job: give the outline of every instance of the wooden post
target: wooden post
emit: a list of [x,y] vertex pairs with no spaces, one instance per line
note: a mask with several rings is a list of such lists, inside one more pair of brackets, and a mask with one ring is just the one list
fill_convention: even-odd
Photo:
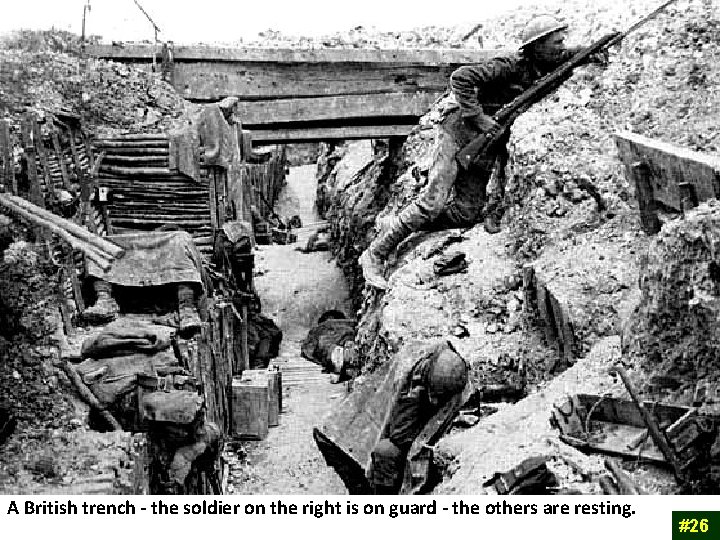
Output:
[[222,303],[222,314],[223,336],[225,351],[225,371],[230,377],[234,371],[235,362],[234,331],[234,312],[230,303]]
[[40,127],[37,122],[33,122],[33,132],[36,150],[43,172],[43,176],[47,194],[50,200],[52,205],[56,205],[56,200],[53,188],[52,179],[50,174],[46,150],[42,138]]
[[53,129],[51,136],[52,145],[58,159],[63,184],[66,190],[72,192],[72,187],[67,170],[63,152],[62,148],[60,144],[58,134],[56,129]]
[[0,151],[2,151],[3,167],[3,175],[6,189],[14,195],[17,195],[17,183],[14,172],[13,147],[13,143],[9,128],[9,120],[0,120]]
[[647,163],[639,161],[632,164],[631,171],[636,187],[642,226],[646,234],[651,235],[657,234],[660,230],[661,226],[657,213],[657,206],[654,197],[650,169]]
[[565,304],[561,304],[555,295],[549,294],[551,309],[552,307],[552,318],[555,322],[556,328],[556,333],[563,361],[569,366],[574,363],[574,355],[573,351],[574,345],[574,336],[571,323],[569,319],[569,312],[568,308]]
[[77,178],[82,178],[83,173],[75,139],[75,130],[71,128],[68,131],[71,154]]
[[35,143],[34,138],[34,125],[35,119],[31,116],[27,116],[21,124],[21,131],[26,158],[28,171],[28,178],[30,185],[30,198],[33,203],[42,208],[45,208],[45,203],[38,177]]
[[72,287],[76,305],[79,313],[84,312],[85,308],[84,300],[82,295],[82,291],[75,266],[75,263],[72,248],[68,248],[65,264],[65,268],[68,274]]
[[227,185],[228,177],[228,171],[225,169],[219,169],[220,174],[215,177],[215,191],[217,199],[217,213],[218,211],[217,220],[219,230],[225,224],[226,220]]
[[248,325],[249,323],[247,303],[244,301],[241,309],[242,321],[240,329],[240,338],[241,360],[239,368],[240,373],[245,370],[250,368],[250,364],[248,342]]
[[71,130],[69,134],[70,138],[72,151],[76,169],[77,177],[80,183],[81,215],[81,224],[84,224],[92,233],[97,234],[97,228],[94,213],[91,206],[91,199],[94,190],[91,175],[82,172],[74,140],[74,136]]
[[215,166],[210,166],[209,179],[208,185],[209,189],[210,215],[212,232],[214,237],[218,228],[218,220],[216,188],[216,184],[219,168]]
[[524,298],[523,305],[523,310],[525,317],[529,317],[532,311],[532,305],[537,302],[537,297],[534,276],[535,272],[533,267],[530,263],[523,266],[523,294]]
[[544,285],[537,280],[535,281],[537,305],[544,332],[546,343],[549,346],[556,344],[556,337],[557,337],[555,325],[551,317],[551,310],[552,310],[548,296],[548,292]]
[[683,213],[687,212],[698,205],[698,199],[695,187],[692,183],[686,182],[677,183],[680,195],[681,205],[681,209]]
[[88,160],[88,166],[90,170],[94,170],[94,156],[91,144],[89,138],[86,133],[86,132],[81,130],[81,136]]
[[74,334],[74,329],[72,325],[71,315],[68,310],[67,302],[68,300],[65,294],[65,288],[66,268],[61,267],[59,271],[58,280],[58,293],[59,307],[65,329],[65,333],[68,337]]

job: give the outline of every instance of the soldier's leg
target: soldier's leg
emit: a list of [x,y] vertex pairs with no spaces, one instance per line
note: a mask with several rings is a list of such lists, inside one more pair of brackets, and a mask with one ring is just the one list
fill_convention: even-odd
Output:
[[181,283],[178,286],[178,302],[179,324],[179,330],[184,334],[192,334],[200,329],[201,321],[195,303],[195,293],[191,284]]
[[399,491],[402,483],[406,454],[388,439],[380,439],[371,454],[371,468],[369,472],[369,480],[373,488],[374,494],[380,495],[397,494]]
[[485,192],[492,168],[486,164],[478,164],[468,171],[463,170],[459,171],[455,187],[455,195],[437,219],[430,226],[429,230],[443,230],[452,228],[471,227],[475,225],[482,219],[486,196]]
[[96,279],[93,283],[93,287],[96,294],[96,301],[94,305],[86,309],[82,314],[82,318],[87,322],[97,324],[109,322],[115,319],[118,314],[119,310],[118,304],[112,296],[112,284],[102,279]]
[[500,231],[500,221],[503,211],[502,204],[505,196],[506,176],[506,167],[509,159],[509,155],[507,147],[509,140],[509,133],[505,133],[507,134],[499,141],[498,146],[499,150],[495,166],[495,173],[494,182],[488,195],[488,200],[484,210],[485,216],[484,226],[487,233],[494,234]]
[[428,172],[428,182],[418,198],[390,220],[388,226],[383,229],[360,258],[365,280],[373,286],[384,289],[387,285],[383,275],[385,262],[397,245],[414,232],[426,229],[443,211],[458,172],[458,167],[455,157],[459,148],[454,134],[451,129],[441,126],[438,130],[438,136],[433,148],[432,163]]

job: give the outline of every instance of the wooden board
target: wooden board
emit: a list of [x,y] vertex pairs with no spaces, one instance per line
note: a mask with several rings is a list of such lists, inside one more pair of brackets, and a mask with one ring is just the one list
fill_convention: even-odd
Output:
[[391,406],[397,390],[395,384],[398,362],[386,362],[376,371],[366,376],[363,382],[355,386],[353,390],[315,430],[315,440],[325,442],[319,446],[326,460],[336,471],[351,492],[354,486],[361,490],[368,489],[365,473],[370,461],[370,455],[378,440],[385,424],[388,410]]
[[[445,90],[451,72],[458,67],[479,62],[507,51],[502,50],[414,49],[369,50],[365,49],[313,49],[309,50],[195,47],[177,47],[174,52],[172,78],[174,87],[189,100],[217,100],[229,95],[241,96],[245,100],[273,98],[288,98],[358,94],[429,91],[440,92]],[[134,46],[123,47],[91,46],[87,51],[100,57],[133,64],[144,69],[150,69],[155,52],[152,47]]]
[[[200,46],[174,46],[173,51],[173,58],[176,63],[202,60],[240,62],[316,63],[396,63],[418,65],[438,65],[446,63],[471,63],[508,51],[485,49],[322,49],[277,49],[243,47],[231,48]],[[129,44],[120,46],[112,45],[87,45],[86,52],[90,55],[121,61],[134,60],[150,62],[156,51],[155,46]]]
[[621,132],[614,135],[620,158],[628,172],[628,177],[632,178],[632,167],[637,163],[646,163],[649,168],[652,195],[655,200],[672,209],[682,210],[679,183],[689,183],[693,185],[699,201],[720,197],[720,157],[692,151],[688,149],[628,132]]
[[238,116],[241,120],[244,129],[252,129],[261,125],[288,122],[300,122],[392,116],[412,116],[419,117],[425,114],[440,94],[436,92],[424,92],[402,93],[397,92],[388,94],[369,94],[304,98],[255,101],[243,101],[238,104]]
[[254,145],[259,145],[275,143],[310,142],[338,140],[365,139],[399,137],[407,136],[415,126],[414,124],[402,125],[357,126],[341,127],[322,127],[305,129],[300,127],[283,129],[271,129],[251,130]]
[[369,66],[346,64],[305,64],[301,65],[259,64],[253,65],[207,62],[199,62],[190,64],[175,64],[175,86],[187,99],[214,101],[228,95],[242,96],[244,101],[250,100],[348,95],[379,94],[401,92],[443,92],[447,87],[450,75],[458,66],[425,66],[411,67],[391,65]]

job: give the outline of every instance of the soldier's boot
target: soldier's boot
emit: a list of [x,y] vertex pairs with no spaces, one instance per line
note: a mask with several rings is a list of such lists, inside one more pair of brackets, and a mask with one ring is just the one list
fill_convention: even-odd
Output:
[[372,286],[382,290],[387,289],[387,282],[384,276],[384,264],[390,254],[402,240],[404,240],[412,231],[399,217],[394,216],[387,225],[364,252],[359,259],[365,281]]
[[501,229],[501,224],[500,224],[502,213],[499,202],[496,197],[491,197],[490,201],[485,208],[484,228],[487,233],[492,234],[498,233]]
[[179,324],[179,331],[185,335],[192,335],[200,329],[201,325],[201,320],[198,312],[195,306],[195,294],[192,287],[181,283],[178,287],[178,302]]
[[82,319],[92,324],[101,324],[109,322],[115,319],[119,312],[119,307],[112,295],[112,285],[108,282],[101,279],[94,280],[93,286],[97,297],[94,305],[84,310],[82,314]]
[[486,216],[484,220],[484,228],[487,233],[491,234],[495,234],[501,231],[500,221],[496,214],[493,213]]

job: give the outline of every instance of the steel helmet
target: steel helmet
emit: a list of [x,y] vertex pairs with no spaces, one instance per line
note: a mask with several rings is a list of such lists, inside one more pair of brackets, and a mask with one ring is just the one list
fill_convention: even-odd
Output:
[[566,29],[569,26],[551,15],[540,15],[530,20],[527,24],[521,35],[522,43],[519,48],[523,48],[555,32]]
[[449,347],[442,350],[434,361],[432,369],[429,375],[429,389],[430,393],[436,396],[448,397],[461,392],[467,383],[468,379],[468,367],[464,359],[456,352]]

